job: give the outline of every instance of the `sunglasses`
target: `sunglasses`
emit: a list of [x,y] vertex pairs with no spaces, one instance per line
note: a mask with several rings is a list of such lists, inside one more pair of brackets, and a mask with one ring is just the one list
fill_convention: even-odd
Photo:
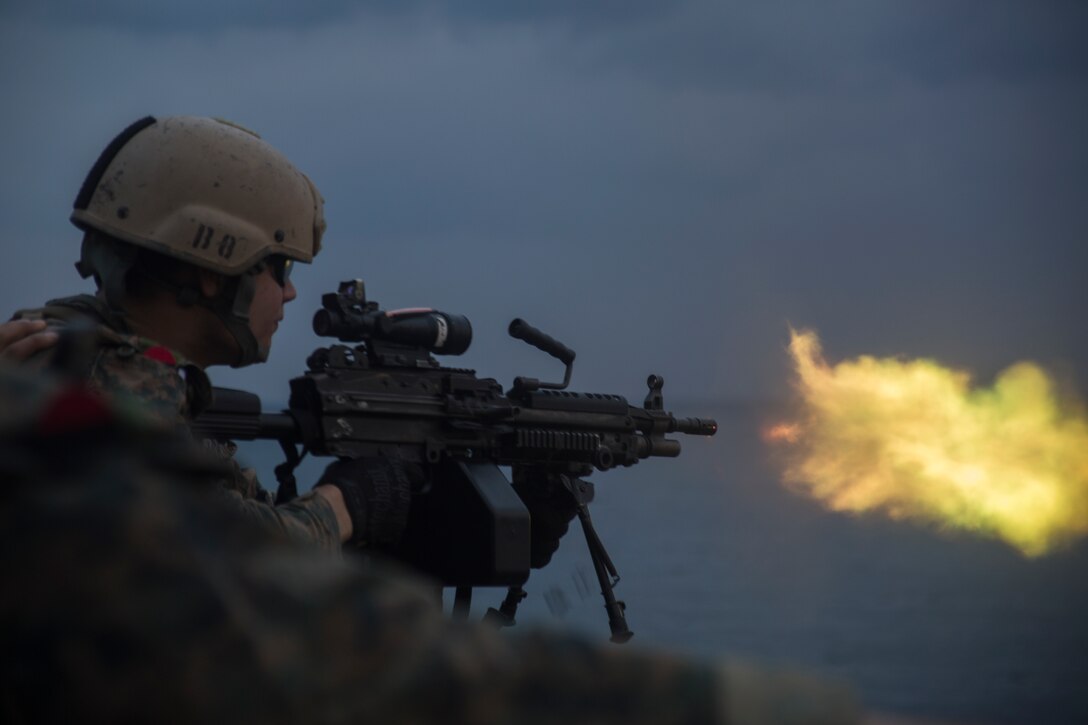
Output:
[[271,255],[265,259],[266,264],[271,268],[273,277],[281,287],[285,287],[287,283],[294,265],[291,258],[279,254]]

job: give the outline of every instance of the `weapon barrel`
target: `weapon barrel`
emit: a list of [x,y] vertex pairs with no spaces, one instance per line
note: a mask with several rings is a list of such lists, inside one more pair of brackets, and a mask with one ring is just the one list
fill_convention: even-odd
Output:
[[712,436],[717,432],[718,428],[717,422],[713,419],[708,419],[692,417],[676,419],[676,431],[682,433],[691,435]]

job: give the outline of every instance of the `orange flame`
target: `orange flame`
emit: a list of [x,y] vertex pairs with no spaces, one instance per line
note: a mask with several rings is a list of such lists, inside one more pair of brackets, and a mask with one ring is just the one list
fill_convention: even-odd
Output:
[[832,366],[825,361],[815,332],[791,330],[790,354],[794,362],[802,410],[798,420],[776,425],[764,431],[765,440],[791,443],[783,476],[785,483],[814,496],[834,510],[856,512],[881,510],[893,517],[919,519],[999,537],[1029,556],[1041,555],[1088,532],[1088,420],[1080,403],[1058,399],[1055,384],[1041,368],[1030,362],[1018,363],[1000,374],[991,388],[971,388],[969,375],[926,360],[879,359],[866,356]]
[[801,428],[799,424],[780,423],[769,427],[765,430],[763,436],[766,441],[770,442],[783,441],[791,443],[795,443],[800,440]]

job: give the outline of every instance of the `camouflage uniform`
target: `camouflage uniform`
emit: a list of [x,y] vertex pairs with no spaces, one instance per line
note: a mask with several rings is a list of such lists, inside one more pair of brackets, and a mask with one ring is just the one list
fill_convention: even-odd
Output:
[[441,615],[431,592],[404,573],[375,564],[366,570],[303,547],[290,546],[216,503],[205,480],[222,474],[223,460],[174,437],[156,414],[144,420],[127,409],[78,387],[59,388],[0,369],[0,549],[6,577],[0,596],[3,709],[6,722],[149,722],[614,723],[849,723],[857,720],[852,704],[840,691],[811,680],[734,667],[723,668],[545,634],[507,637],[481,626],[452,623]]
[[[211,386],[205,372],[173,351],[150,340],[129,333],[124,322],[97,297],[81,295],[51,301],[43,308],[18,311],[13,319],[45,319],[51,327],[59,328],[77,321],[92,321],[95,325],[94,332],[78,343],[84,348],[73,354],[78,359],[64,363],[76,377],[87,380],[93,389],[112,395],[122,392],[140,401],[149,414],[165,425],[187,430],[189,422],[210,403]],[[273,506],[271,496],[260,485],[252,469],[243,469],[233,461],[234,444],[203,441],[230,463],[229,475],[222,477],[224,493],[243,514],[268,529],[294,541],[314,544],[329,552],[339,552],[340,534],[334,511],[326,500],[311,491],[281,506]],[[41,352],[33,362],[41,366],[48,365],[57,352],[55,348]]]

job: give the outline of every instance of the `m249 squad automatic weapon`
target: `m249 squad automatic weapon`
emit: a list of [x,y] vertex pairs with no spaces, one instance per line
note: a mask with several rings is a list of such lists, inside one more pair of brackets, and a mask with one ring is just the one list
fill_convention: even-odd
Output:
[[217,387],[212,405],[193,424],[197,434],[220,440],[277,439],[287,458],[277,469],[279,503],[297,496],[293,471],[306,453],[345,458],[386,457],[425,466],[432,474],[422,490],[414,492],[404,541],[392,555],[456,590],[454,612],[467,613],[472,586],[510,586],[500,610],[490,609],[487,618],[499,624],[511,625],[530,570],[530,515],[498,466],[511,466],[516,480],[524,473],[543,474],[562,484],[572,495],[606,605],[613,641],[624,642],[632,636],[613,590],[620,577],[593,526],[588,509],[594,487],[582,475],[635,464],[648,457],[678,457],[681,444],[667,434],[715,435],[717,423],[709,418],[677,418],[664,410],[661,376],[650,375],[644,405],[637,408],[618,395],[568,392],[575,352],[517,318],[509,325],[509,334],[546,352],[566,365],[561,384],[518,376],[506,393],[494,378],[478,378],[473,370],[443,367],[432,355],[461,355],[471,344],[472,329],[467,317],[421,308],[385,311],[367,298],[362,280],[343,281],[336,293],[325,294],[313,322],[315,334],[344,342],[316,349],[307,359],[308,371],[290,381],[289,409],[281,413],[264,413],[256,394]]

